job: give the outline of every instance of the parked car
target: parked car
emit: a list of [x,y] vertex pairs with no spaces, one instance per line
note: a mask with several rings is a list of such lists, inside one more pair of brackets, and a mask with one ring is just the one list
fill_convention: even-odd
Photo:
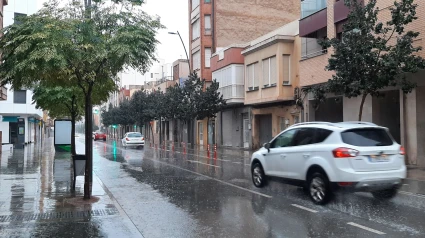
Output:
[[141,133],[137,132],[130,132],[125,134],[123,139],[122,140],[122,145],[123,147],[132,146],[144,146],[145,142],[144,137]]
[[406,178],[406,169],[404,157],[404,148],[394,141],[387,128],[378,126],[372,123],[362,122],[347,122],[337,123],[315,122],[308,122],[294,125],[282,132],[252,155],[251,164],[252,179],[255,187],[263,187],[267,182],[267,177],[279,177],[294,185],[303,186],[315,204],[324,204],[329,201],[336,190],[355,191],[364,191],[371,192],[374,197],[380,199],[390,199],[396,195],[403,179]]
[[106,134],[103,132],[98,131],[94,133],[93,136],[94,141],[99,140],[107,141],[106,140],[107,137]]

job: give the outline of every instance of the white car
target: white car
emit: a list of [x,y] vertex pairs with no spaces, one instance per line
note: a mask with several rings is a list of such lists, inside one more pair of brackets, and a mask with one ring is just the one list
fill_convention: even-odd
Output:
[[341,189],[349,191],[367,191],[372,193],[375,198],[382,199],[390,199],[396,195],[403,179],[406,178],[406,169],[404,155],[404,148],[395,142],[387,128],[378,126],[372,123],[362,122],[345,122],[337,123],[315,122],[308,122],[294,125],[282,132],[252,155],[251,164],[252,179],[255,187],[263,187],[267,182],[267,177],[280,177],[295,185],[303,186],[315,204],[326,204],[330,199],[334,191]]
[[145,141],[143,136],[141,133],[137,132],[130,132],[125,134],[123,139],[122,140],[122,145],[123,147],[132,146],[143,146],[145,145]]

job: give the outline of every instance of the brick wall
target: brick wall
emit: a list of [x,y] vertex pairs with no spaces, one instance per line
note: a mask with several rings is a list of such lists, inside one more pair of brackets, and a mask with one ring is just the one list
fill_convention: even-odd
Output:
[[244,43],[255,39],[288,23],[300,18],[300,0],[288,0],[284,1],[280,0],[215,0],[215,14],[214,18],[215,22],[215,31],[216,47],[225,47],[232,44],[239,43]]

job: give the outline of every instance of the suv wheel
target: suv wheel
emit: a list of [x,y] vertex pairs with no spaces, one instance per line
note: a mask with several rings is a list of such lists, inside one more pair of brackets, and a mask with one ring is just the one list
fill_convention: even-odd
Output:
[[332,195],[332,192],[330,188],[329,181],[326,176],[319,172],[315,173],[309,177],[308,184],[308,189],[309,195],[312,200],[315,204],[322,205],[326,204],[330,199]]
[[389,189],[377,191],[372,192],[372,195],[377,199],[391,199],[397,195],[398,191],[398,189],[396,188],[392,188],[390,189]]
[[252,175],[252,179],[255,186],[261,188],[259,187],[263,187],[266,183],[266,177],[263,169],[260,163],[256,162],[252,167],[252,172],[251,170]]

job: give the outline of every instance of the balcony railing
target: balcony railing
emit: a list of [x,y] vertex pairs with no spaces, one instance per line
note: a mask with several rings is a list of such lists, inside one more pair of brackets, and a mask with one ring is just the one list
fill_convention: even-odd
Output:
[[227,85],[229,86],[222,87],[218,89],[218,92],[223,95],[223,99],[227,100],[238,99],[244,99],[244,95],[245,93],[244,89],[244,85]]
[[327,1],[325,0],[302,0],[301,3],[301,18],[304,18],[313,14],[327,7]]

